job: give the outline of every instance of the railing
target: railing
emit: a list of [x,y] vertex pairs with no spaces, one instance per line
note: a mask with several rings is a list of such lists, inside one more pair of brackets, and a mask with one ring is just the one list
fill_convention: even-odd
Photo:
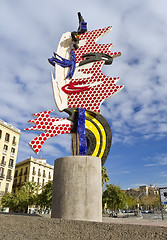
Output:
[[8,166],[9,168],[13,168],[13,164],[11,165],[10,163]]
[[34,171],[33,170],[32,175],[36,175],[36,171]]
[[12,180],[12,177],[10,176],[6,176],[6,180]]
[[5,166],[6,165],[6,161],[4,161],[0,163],[1,165]]
[[15,153],[11,152],[10,156],[13,157],[15,156]]

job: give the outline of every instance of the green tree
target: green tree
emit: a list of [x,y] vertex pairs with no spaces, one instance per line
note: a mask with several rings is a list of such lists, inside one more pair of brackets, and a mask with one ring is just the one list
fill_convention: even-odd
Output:
[[6,193],[8,194],[4,194],[1,199],[1,203],[2,207],[6,208],[10,208],[11,210],[15,210],[14,205],[15,207],[15,196],[11,193]]
[[36,198],[38,187],[35,182],[25,182],[19,191],[14,194],[10,193],[8,193],[2,196],[1,203],[3,207],[8,207],[13,211],[20,210],[24,210],[26,213],[29,205],[30,206],[36,203]]
[[106,202],[107,203],[107,207],[108,209],[116,211],[116,210],[123,209],[126,207],[126,197],[124,193],[122,191],[120,187],[121,186],[117,186],[113,184],[108,184],[110,185],[106,185],[106,189],[103,193],[103,208]]
[[41,207],[44,210],[49,208],[49,209],[51,208],[52,200],[52,191],[53,181],[48,181],[44,187],[43,188],[41,193],[37,195],[37,202],[36,200],[37,205]]
[[104,183],[108,183],[109,182],[109,178],[107,174],[107,169],[104,167],[102,167],[102,188],[104,185]]
[[149,210],[149,209],[158,208],[160,207],[160,200],[158,195],[154,196],[153,195],[149,195],[147,196],[143,196],[140,200],[140,206],[141,204],[143,208]]
[[130,195],[128,196],[126,196],[126,200],[128,207],[128,209],[136,209],[137,203],[137,197],[133,197]]
[[25,182],[21,188],[16,194],[16,198],[18,199],[20,204],[19,205],[19,209],[24,209],[26,213],[28,209],[28,205],[29,206],[35,205],[36,201],[37,194],[38,190],[38,187],[36,183],[34,182]]

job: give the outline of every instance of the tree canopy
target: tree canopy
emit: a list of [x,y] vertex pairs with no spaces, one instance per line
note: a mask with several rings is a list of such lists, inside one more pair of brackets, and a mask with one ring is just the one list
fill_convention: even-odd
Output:
[[109,186],[107,183],[106,188],[106,189],[103,193],[103,207],[107,202],[107,207],[108,209],[116,211],[117,210],[126,208],[126,197],[124,193],[122,191],[120,187],[121,186],[117,186],[113,184],[109,184]]

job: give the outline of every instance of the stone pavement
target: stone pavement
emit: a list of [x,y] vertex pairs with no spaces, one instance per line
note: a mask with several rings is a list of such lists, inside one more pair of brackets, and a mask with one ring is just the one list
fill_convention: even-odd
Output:
[[165,219],[166,220],[156,219],[152,220],[146,219],[139,217],[120,218],[104,217],[103,218],[103,222],[109,223],[120,224],[130,224],[141,225],[158,226],[167,227],[167,220]]
[[[0,214],[1,229],[0,234],[0,240],[38,240],[91,240],[156,240],[167,240],[167,225],[163,226],[157,226],[156,221],[147,222],[142,219],[138,219],[134,218],[124,219],[104,218],[103,222],[73,221],[75,220],[52,219],[48,216],[38,216],[28,215],[4,214]],[[161,222],[159,219],[158,223],[161,224]],[[167,223],[165,221],[163,224]],[[154,223],[154,225],[150,224]]]

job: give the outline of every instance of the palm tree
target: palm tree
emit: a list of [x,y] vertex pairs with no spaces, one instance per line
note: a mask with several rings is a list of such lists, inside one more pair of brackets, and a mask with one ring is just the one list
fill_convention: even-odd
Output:
[[109,178],[107,174],[107,169],[104,167],[102,167],[102,186],[103,188],[104,183],[108,183],[109,182]]

